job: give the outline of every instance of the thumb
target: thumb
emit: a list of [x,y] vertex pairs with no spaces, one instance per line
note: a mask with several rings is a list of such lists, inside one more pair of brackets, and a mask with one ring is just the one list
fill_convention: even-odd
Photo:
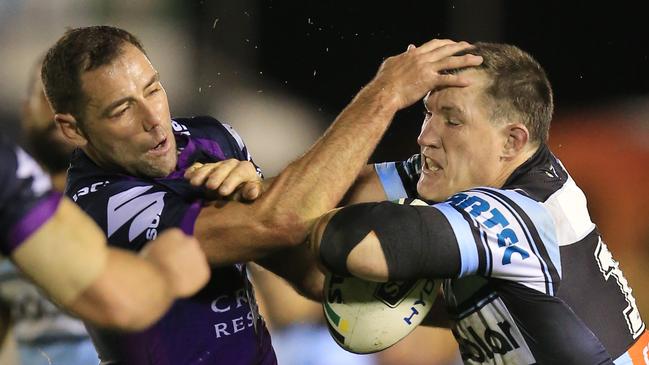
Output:
[[256,199],[260,196],[261,192],[261,184],[258,182],[247,182],[242,188],[242,197],[246,200],[251,201]]

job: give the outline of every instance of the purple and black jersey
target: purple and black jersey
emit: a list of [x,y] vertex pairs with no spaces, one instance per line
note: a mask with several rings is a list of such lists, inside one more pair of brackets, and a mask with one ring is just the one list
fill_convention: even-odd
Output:
[[[69,173],[67,194],[89,214],[105,232],[111,245],[138,251],[166,228],[179,227],[188,234],[192,233],[195,220],[201,210],[205,189],[191,186],[183,177],[185,170],[195,162],[208,163],[233,158],[244,160],[251,159],[243,142],[232,128],[209,117],[195,117],[186,119],[173,119],[172,124],[179,154],[177,167],[168,177],[156,179],[138,178],[132,176],[105,172],[97,166],[81,151],[75,151]],[[161,320],[148,330],[133,334],[118,333],[88,326],[90,332],[103,364],[164,365],[191,364],[275,364],[276,360],[265,324],[258,314],[251,284],[248,280],[245,263],[212,269],[210,283],[192,298],[178,300]]]
[[0,226],[2,230],[0,234],[0,251],[2,255],[8,256],[32,234],[36,231],[54,215],[62,195],[51,191],[51,183],[49,178],[32,158],[20,148],[0,139],[0,193]]

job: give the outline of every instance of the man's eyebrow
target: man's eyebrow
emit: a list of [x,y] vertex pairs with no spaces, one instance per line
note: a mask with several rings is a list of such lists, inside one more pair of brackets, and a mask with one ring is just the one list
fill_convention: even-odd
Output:
[[110,104],[105,108],[104,109],[102,113],[103,116],[108,116],[113,109],[122,104],[135,99],[131,96],[127,96],[119,99],[115,101]]
[[[129,101],[133,100],[134,98],[130,96],[128,96],[119,99],[113,102],[106,107],[102,113],[102,115],[107,116],[108,116],[113,109],[122,104]],[[146,89],[152,85],[160,80],[159,74],[157,71],[147,83],[144,88],[145,89]]]
[[440,109],[440,111],[446,114],[456,114],[463,115],[464,113],[462,109],[452,105],[445,105],[447,106],[442,106]]
[[148,81],[144,88],[145,89],[146,89],[156,82],[158,82],[160,79],[159,73],[156,71],[152,78]]

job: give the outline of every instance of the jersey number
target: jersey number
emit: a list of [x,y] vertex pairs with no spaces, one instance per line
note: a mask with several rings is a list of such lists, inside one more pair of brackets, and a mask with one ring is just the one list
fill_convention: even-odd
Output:
[[640,316],[640,313],[637,307],[635,299],[632,294],[632,290],[629,286],[627,280],[619,268],[619,264],[613,257],[606,244],[600,238],[594,254],[600,271],[607,282],[611,276],[615,279],[623,294],[628,305],[623,311],[630,332],[634,339],[641,335],[644,329],[644,324]]

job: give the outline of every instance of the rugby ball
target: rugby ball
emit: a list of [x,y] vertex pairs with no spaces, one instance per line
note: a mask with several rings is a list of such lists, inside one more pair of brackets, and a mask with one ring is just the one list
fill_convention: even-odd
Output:
[[327,273],[325,281],[325,299],[323,303],[324,312],[330,333],[336,342],[347,351],[362,354],[371,353],[383,350],[391,346],[406,336],[420,324],[430,310],[437,294],[441,281],[426,279],[421,279],[413,281],[377,283],[353,277],[345,277]]
[[343,349],[359,354],[365,354],[383,350],[393,345],[406,336],[418,326],[431,309],[441,282],[437,280],[421,279],[412,281],[379,283],[368,281],[353,277],[345,277],[331,274],[327,274],[325,280],[325,297],[323,302],[324,312],[330,334]]

